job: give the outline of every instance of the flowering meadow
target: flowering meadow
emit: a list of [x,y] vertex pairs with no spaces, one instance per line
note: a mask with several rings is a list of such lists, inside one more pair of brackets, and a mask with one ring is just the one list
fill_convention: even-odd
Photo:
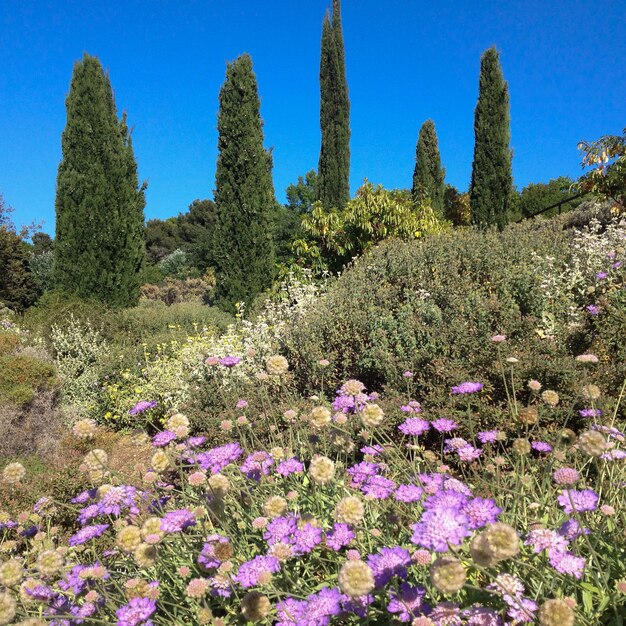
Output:
[[[276,623],[282,626],[366,623],[453,626],[493,626],[531,623],[552,626],[622,624],[626,610],[625,472],[624,422],[617,419],[622,398],[606,398],[594,383],[580,384],[584,429],[554,431],[544,427],[559,402],[558,390],[543,388],[541,381],[529,380],[522,405],[509,385],[510,429],[475,431],[472,401],[486,390],[480,381],[461,381],[449,391],[460,407],[455,417],[435,418],[410,393],[412,372],[405,372],[407,396],[391,404],[356,380],[347,380],[336,392],[295,399],[281,381],[290,368],[286,358],[274,354],[258,377],[257,391],[265,410],[251,414],[247,398],[239,398],[221,427],[230,439],[218,447],[191,431],[188,417],[174,412],[151,438],[151,467],[133,482],[122,482],[110,468],[106,452],[96,448],[86,452],[81,468],[93,486],[64,503],[41,497],[32,510],[1,517],[0,624],[116,624],[123,626],[194,624]],[[88,418],[75,423],[72,436],[88,445],[99,427]],[[502,360],[505,386],[516,359],[505,360],[506,336],[488,337]],[[26,471],[18,462],[5,466],[2,478],[18,489]],[[597,356],[587,353],[578,357],[581,381],[591,377]],[[241,366],[242,359],[226,355],[206,367],[233,369]],[[72,528],[58,526],[55,518],[68,507],[76,521]],[[134,406],[134,412],[148,414],[155,406],[149,401]]]

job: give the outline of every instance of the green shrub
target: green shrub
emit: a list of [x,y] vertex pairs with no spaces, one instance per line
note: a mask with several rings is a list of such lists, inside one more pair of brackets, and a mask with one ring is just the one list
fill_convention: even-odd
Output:
[[19,345],[19,336],[14,333],[6,333],[2,332],[4,333],[0,333],[0,355],[6,355],[10,354],[16,350]]
[[58,383],[56,371],[53,365],[31,356],[20,354],[14,355],[0,354],[0,405],[15,405],[23,407],[32,401],[37,391],[56,387]]

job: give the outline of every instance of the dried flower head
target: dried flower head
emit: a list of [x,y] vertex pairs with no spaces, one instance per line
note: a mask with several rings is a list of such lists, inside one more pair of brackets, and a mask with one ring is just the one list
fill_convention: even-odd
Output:
[[599,456],[605,452],[607,448],[607,442],[603,434],[595,430],[590,430],[582,433],[578,439],[578,448],[590,456]]
[[576,361],[583,363],[592,363],[594,364],[599,362],[599,360],[597,356],[592,354],[583,354],[576,357]]
[[288,507],[288,503],[284,497],[278,496],[272,496],[264,503],[264,511],[267,516],[271,519],[281,516],[286,511]]
[[0,592],[0,625],[12,624],[16,613],[16,601],[10,593],[6,592]]
[[348,396],[357,396],[362,393],[363,393],[365,389],[365,385],[361,382],[357,380],[352,379],[345,382],[340,389],[341,393]]
[[520,455],[525,455],[531,453],[531,445],[528,439],[522,438],[518,438],[513,441],[512,447],[515,452]]
[[22,464],[18,462],[14,462],[5,466],[3,470],[3,478],[4,482],[11,484],[18,484],[23,479],[26,474],[26,470]]
[[256,591],[251,591],[244,596],[241,603],[241,611],[246,620],[254,622],[260,621],[269,615],[271,608],[271,602],[267,596]]
[[585,399],[591,400],[595,400],[599,398],[601,394],[601,392],[598,386],[594,384],[588,384],[583,387],[581,391],[582,395]]
[[334,519],[338,522],[354,525],[358,525],[362,521],[364,514],[364,506],[362,502],[358,497],[352,496],[347,496],[338,502],[334,511]]
[[284,356],[280,355],[274,355],[266,358],[266,369],[268,374],[275,376],[279,376],[284,375],[288,371],[289,367],[288,361]]
[[122,527],[118,530],[116,538],[116,543],[119,548],[125,552],[130,553],[134,552],[137,547],[142,543],[142,534],[139,527],[132,525]]
[[310,420],[311,424],[317,428],[322,428],[330,424],[331,420],[331,411],[326,407],[322,406],[318,406],[311,410],[310,416]]
[[579,474],[577,470],[567,467],[556,469],[556,471],[553,474],[553,478],[556,483],[562,485],[571,485],[576,483],[579,479]]
[[539,622],[540,626],[573,626],[574,622],[574,611],[564,599],[552,599],[545,602],[539,609]]
[[384,417],[384,413],[382,409],[378,404],[373,403],[369,403],[361,410],[361,419],[363,423],[366,427],[376,427],[380,425],[383,421]]
[[542,388],[542,384],[538,381],[534,379],[533,379],[528,382],[528,387],[531,391],[535,392],[539,392]]
[[335,465],[332,460],[325,456],[317,455],[310,461],[309,472],[311,478],[316,484],[325,485],[333,480],[335,473]]
[[462,564],[458,559],[451,557],[440,557],[434,561],[430,567],[431,581],[434,587],[443,593],[455,593],[461,589],[464,585],[467,577],[465,569]]
[[187,583],[186,592],[187,597],[192,598],[201,598],[207,594],[210,589],[210,583],[209,579],[203,578],[194,578]]
[[229,490],[230,486],[230,482],[228,478],[222,474],[218,473],[213,475],[208,478],[208,484],[211,495],[218,498],[223,498]]
[[560,400],[558,393],[552,390],[546,390],[540,395],[545,403],[552,407],[556,407]]
[[54,550],[45,550],[39,554],[35,564],[35,568],[43,577],[51,577],[60,572],[64,565],[64,560],[61,554]]
[[24,570],[20,561],[15,559],[11,559],[1,564],[0,567],[0,585],[7,587],[13,587],[17,585],[22,581],[24,574]]
[[151,461],[151,465],[153,469],[157,472],[162,473],[166,471],[171,468],[171,462],[170,458],[167,453],[160,449],[153,454]]
[[526,407],[519,408],[518,415],[519,420],[522,424],[529,425],[533,425],[537,423],[538,419],[538,409],[534,406],[530,406]]
[[95,420],[87,418],[77,421],[72,428],[72,431],[75,437],[82,440],[88,440],[93,439],[97,431],[97,425]]
[[156,546],[145,543],[142,543],[138,545],[133,554],[135,560],[139,567],[146,568],[153,566],[156,562],[158,553]]
[[340,571],[338,577],[339,586],[342,592],[351,597],[356,597],[363,596],[371,592],[374,588],[375,583],[372,569],[368,564],[361,560],[350,560],[345,562]]
[[519,553],[519,538],[517,533],[513,527],[501,522],[488,525],[486,529],[480,534],[483,534],[486,547],[496,561],[499,561],[514,557]]

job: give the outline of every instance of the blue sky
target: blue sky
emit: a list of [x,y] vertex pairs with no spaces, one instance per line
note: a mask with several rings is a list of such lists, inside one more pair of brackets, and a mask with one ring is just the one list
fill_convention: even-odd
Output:
[[[278,199],[283,201],[286,186],[317,165],[319,149],[319,51],[322,17],[331,0],[1,0],[0,13],[0,191],[15,210],[15,222],[44,221],[44,231],[54,233],[55,178],[60,157],[60,136],[65,124],[65,102],[74,62],[85,52],[98,56],[110,74],[118,111],[127,110],[141,179],[148,179],[146,218],[165,218],[184,211],[194,198],[212,197],[216,159],[218,94],[227,62],[243,52],[251,53],[259,85],[266,146],[274,148],[274,182]],[[351,184],[353,192],[365,178],[388,187],[410,187],[418,128],[428,117],[435,120],[447,181],[465,190],[470,180],[473,148],[473,113],[477,96],[479,63],[482,51],[495,44],[501,52],[501,64],[510,89],[514,180],[518,188],[561,175],[577,176],[581,172],[577,141],[620,132],[626,124],[626,39],[623,35],[626,13],[625,0],[606,0],[600,4],[581,0],[437,0],[343,0],[342,11],[351,107]]]

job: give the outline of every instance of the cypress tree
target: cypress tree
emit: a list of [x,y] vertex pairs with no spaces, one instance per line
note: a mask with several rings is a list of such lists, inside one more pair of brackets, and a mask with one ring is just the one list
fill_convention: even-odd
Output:
[[216,218],[213,240],[214,262],[217,272],[216,301],[226,310],[234,311],[236,302],[250,303],[256,295],[271,285],[274,271],[274,250],[271,232],[275,203],[272,175],[272,156],[263,147],[263,133],[257,84],[250,56],[244,53],[227,67],[226,78],[219,95],[218,134],[218,153],[215,196]]
[[324,18],[322,30],[320,70],[320,110],[321,146],[318,167],[317,196],[326,210],[344,208],[350,198],[349,183],[350,159],[350,128],[349,121],[350,109],[345,64],[345,54],[341,22],[340,0],[332,0],[332,24],[328,12]]
[[419,202],[426,197],[430,199],[433,210],[438,217],[443,217],[444,209],[445,171],[442,167],[435,126],[433,120],[427,120],[420,129],[416,149],[416,162],[413,177],[412,195],[415,202]]
[[484,226],[496,225],[501,228],[507,223],[512,204],[513,181],[512,176],[512,153],[510,147],[510,120],[508,87],[503,77],[496,48],[492,47],[482,54],[479,84],[479,95],[474,118],[475,143],[470,194],[472,223]]
[[145,185],[138,186],[137,167],[125,114],[118,120],[111,84],[98,59],[85,54],[82,60],[75,64],[69,92],[66,100],[67,120],[62,136],[62,160],[58,168],[56,198],[56,231],[54,277],[54,286],[82,297],[93,297],[114,305],[128,306],[135,304],[139,296],[145,252],[144,227]]

